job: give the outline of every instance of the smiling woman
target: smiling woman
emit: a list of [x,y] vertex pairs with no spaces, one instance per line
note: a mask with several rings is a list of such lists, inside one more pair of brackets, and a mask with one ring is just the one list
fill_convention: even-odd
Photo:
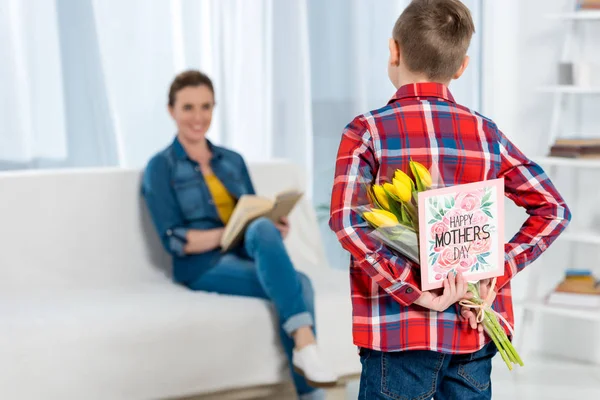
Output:
[[169,91],[169,112],[171,116],[176,122],[179,134],[186,142],[191,143],[195,142],[203,138],[211,124],[213,110],[215,105],[214,94],[214,89],[211,80],[205,75],[191,70],[180,75],[173,83]]
[[277,224],[266,218],[260,218],[251,223],[244,234],[243,242],[224,252],[219,246],[226,225],[238,200],[244,194],[256,194],[242,155],[230,150],[213,144],[205,137],[211,125],[215,100],[215,91],[210,78],[199,71],[191,70],[177,75],[170,88],[168,99],[168,110],[177,127],[177,135],[172,144],[154,156],[148,163],[143,178],[142,191],[156,229],[166,250],[173,256],[173,273],[176,282],[192,290],[265,299],[273,303],[280,321],[281,341],[288,357],[298,395],[304,399],[322,398],[323,393],[314,388],[334,385],[337,379],[324,364],[316,345],[314,309],[314,295],[311,283],[307,276],[295,270],[283,242],[289,231],[288,221],[283,217]]

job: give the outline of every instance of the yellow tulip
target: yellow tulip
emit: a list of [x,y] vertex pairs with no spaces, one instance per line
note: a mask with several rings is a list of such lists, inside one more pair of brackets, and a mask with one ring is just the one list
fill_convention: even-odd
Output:
[[393,180],[393,184],[395,188],[395,192],[402,202],[409,202],[412,197],[412,187],[410,183],[405,181],[394,178]]
[[415,184],[413,180],[405,173],[401,170],[399,170],[399,169],[395,171],[394,178],[402,182],[403,184],[411,187],[411,191],[415,189]]
[[421,164],[415,161],[410,161],[411,169],[414,173],[418,174],[418,176],[422,183],[425,187],[427,189],[431,187],[432,185],[432,178],[427,168]]
[[377,227],[391,227],[395,226],[399,224],[399,222],[395,215],[390,212],[383,210],[378,209],[374,209],[373,211],[363,213],[364,218],[374,226]]
[[387,195],[382,185],[373,185],[373,192],[377,201],[385,210],[389,210],[390,209],[389,202]]
[[396,189],[393,184],[389,183],[384,183],[383,188],[393,196],[398,197],[399,197],[397,193]]

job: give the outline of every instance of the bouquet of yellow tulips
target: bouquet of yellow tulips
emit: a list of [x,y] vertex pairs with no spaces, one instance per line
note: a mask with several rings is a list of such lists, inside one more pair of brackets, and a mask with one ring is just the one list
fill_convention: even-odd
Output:
[[416,161],[410,161],[410,167],[414,180],[404,172],[396,169],[392,182],[381,185],[373,185],[367,190],[372,206],[362,214],[365,220],[375,229],[371,235],[389,247],[399,252],[414,262],[419,263],[419,242],[418,238],[419,226],[417,207],[417,199],[418,193],[430,189],[433,184],[432,175],[426,167]]
[[[371,235],[389,247],[416,263],[420,263],[419,246],[418,193],[433,188],[438,188],[442,186],[439,172],[431,173],[426,167],[419,163],[411,160],[409,165],[412,178],[401,170],[396,170],[391,183],[385,183],[381,185],[372,185],[366,189],[372,206],[362,209],[362,216],[374,229]],[[469,283],[469,291],[473,293],[473,297],[468,300],[461,300],[460,305],[472,308],[477,310],[477,321],[483,325],[485,331],[495,344],[502,358],[511,371],[513,364],[524,365],[499,321],[503,321],[510,330],[510,325],[497,313],[493,311],[487,299],[482,299],[479,294],[479,283]]]

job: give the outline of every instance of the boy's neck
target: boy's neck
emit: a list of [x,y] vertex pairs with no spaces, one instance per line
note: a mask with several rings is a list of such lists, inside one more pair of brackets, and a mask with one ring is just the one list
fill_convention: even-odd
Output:
[[405,72],[401,73],[397,80],[397,85],[396,90],[403,86],[408,85],[419,83],[438,83],[449,87],[450,81],[447,82],[435,81],[430,80],[427,76],[419,74],[412,73],[407,71],[403,71]]

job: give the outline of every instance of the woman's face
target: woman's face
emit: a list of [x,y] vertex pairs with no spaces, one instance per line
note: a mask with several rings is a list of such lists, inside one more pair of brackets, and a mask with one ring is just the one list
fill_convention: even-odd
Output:
[[190,86],[186,87],[176,92],[174,105],[169,107],[169,111],[177,126],[179,135],[186,141],[190,143],[196,142],[204,139],[206,133],[210,127],[214,105],[214,95],[207,85],[201,85],[196,87]]

